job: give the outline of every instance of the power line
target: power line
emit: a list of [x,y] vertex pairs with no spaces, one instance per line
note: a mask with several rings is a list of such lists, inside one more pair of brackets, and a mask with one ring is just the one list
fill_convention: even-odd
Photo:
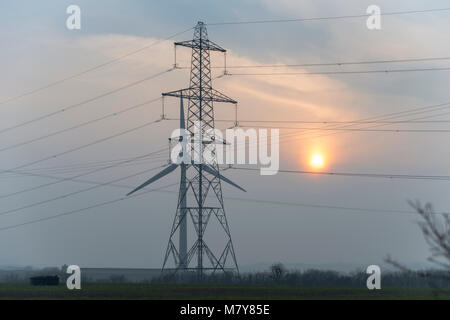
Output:
[[11,145],[6,147],[0,148],[0,152],[9,150],[32,143],[42,140],[64,133],[95,123],[99,122],[103,120],[117,116],[133,110],[155,102],[161,100],[161,98],[157,98],[155,99],[149,100],[142,103],[131,106],[124,109],[116,112],[110,113],[106,115],[95,119],[80,123],[71,127],[56,131],[55,132],[38,137],[25,141]]
[[[314,121],[310,120],[260,120],[238,119],[238,123],[290,123],[313,124],[373,124],[377,123],[388,124],[403,124],[426,123],[450,123],[450,120],[409,120],[387,121],[380,120],[368,121],[364,121],[352,120],[346,121],[324,120],[321,121],[319,120]],[[216,122],[235,122],[235,119],[215,119]],[[173,121],[180,120],[179,118],[165,117],[164,121],[165,120]]]
[[173,67],[172,69],[166,70],[152,75],[140,80],[131,83],[115,89],[94,97],[84,100],[78,103],[67,106],[57,110],[24,122],[11,126],[6,128],[0,129],[0,134],[22,127],[29,124],[49,118],[53,116],[81,106],[94,101],[110,95],[137,85],[149,80],[153,79],[164,74],[174,70]]
[[[237,201],[250,202],[269,204],[286,206],[305,207],[319,208],[332,209],[343,210],[356,211],[373,212],[396,213],[416,213],[412,211],[400,210],[386,209],[364,208],[358,207],[338,206],[319,204],[303,203],[293,202],[279,201],[256,199],[252,198],[230,197],[224,197],[224,199]],[[82,183],[97,185],[101,185],[104,183],[89,180],[71,179],[71,181]],[[113,183],[108,185],[109,186],[120,188],[129,190],[134,188],[134,186],[118,184]],[[170,193],[175,193],[178,191],[160,190],[157,192]],[[62,178],[51,176],[42,176],[47,178],[60,180]],[[27,172],[22,174],[28,174]]]
[[31,204],[25,205],[21,207],[16,208],[0,212],[0,216],[6,215],[15,212],[17,212],[45,204],[55,201],[63,199],[82,193],[93,190],[97,188],[107,186],[111,184],[144,174],[162,167],[164,167],[160,165],[131,175],[116,179],[86,188],[80,189],[76,191],[64,194],[63,195],[48,199],[39,201]]
[[[441,103],[414,108],[410,110],[395,112],[382,115],[368,117],[356,120],[350,121],[342,121],[342,124],[347,124],[343,126],[327,126],[333,128],[345,128],[354,126],[359,124],[372,123],[392,124],[391,121],[385,121],[391,119],[396,119],[414,115],[438,111],[442,109],[446,109],[450,106],[450,102]],[[416,118],[411,120],[396,120],[392,122],[393,123],[398,123],[416,121],[434,117],[437,116],[447,115],[447,112],[442,114],[434,115]],[[274,122],[305,123],[317,123],[311,121],[291,120],[273,120]],[[238,120],[240,124],[240,122],[271,122],[271,120]],[[341,122],[337,121],[328,121],[324,124],[341,124]],[[220,119],[216,121],[231,122],[235,122],[235,119],[231,120],[226,119],[221,121]],[[166,120],[179,120],[179,118],[166,118]]]
[[[34,168],[24,171],[19,170],[1,174],[0,178],[7,179],[17,177],[25,177],[28,173],[32,174],[36,174],[36,178],[40,175],[51,174],[67,174],[79,172],[97,168],[103,168],[113,164],[116,164],[117,167],[126,167],[131,166],[135,167],[141,165],[151,162],[156,159],[167,159],[167,155],[158,155],[149,157],[145,157],[139,160],[136,160],[129,164],[126,163],[124,164],[120,161],[102,162],[95,163],[84,165],[83,163],[65,166],[44,167]],[[121,161],[126,161],[134,158],[127,158]]]
[[439,67],[435,68],[422,68],[400,69],[395,69],[373,70],[349,71],[335,71],[313,72],[281,72],[259,73],[227,73],[228,76],[274,76],[278,75],[282,76],[295,75],[337,75],[341,74],[346,75],[371,74],[386,74],[393,73],[416,72],[444,71],[450,70],[450,67]]
[[119,202],[120,201],[126,200],[141,196],[160,189],[171,186],[176,185],[175,183],[156,189],[151,189],[138,193],[129,196],[125,196],[120,198],[100,203],[79,209],[69,211],[65,212],[55,215],[34,220],[29,221],[22,223],[5,227],[0,228],[0,231],[4,231],[6,230],[13,229],[27,225],[38,223],[62,217],[62,216],[66,216],[82,212],[92,209]]
[[143,158],[149,157],[151,155],[158,154],[166,149],[162,149],[157,151],[156,151],[139,156],[114,164],[104,167],[97,168],[74,176],[63,178],[58,178],[50,176],[40,174],[32,173],[23,173],[24,175],[40,177],[55,179],[58,181],[53,181],[17,191],[7,194],[0,195],[0,199],[8,198],[9,197],[28,192],[37,190],[46,187],[69,181],[78,182],[77,179],[82,177],[103,171],[113,168],[117,167],[121,164],[127,164]]
[[[268,204],[282,206],[305,207],[315,208],[322,209],[330,209],[350,211],[367,212],[393,213],[410,214],[418,214],[414,211],[389,209],[371,208],[353,207],[322,204],[306,203],[292,202],[272,200],[258,199],[253,198],[231,197],[224,197],[224,199],[235,201],[250,202],[255,203]],[[173,193],[177,191],[160,190],[156,192]],[[124,186],[118,186],[121,188]]]
[[[277,205],[301,207],[307,207],[339,210],[346,211],[373,212],[408,214],[413,214],[416,213],[412,211],[400,210],[380,209],[368,208],[348,207],[317,204],[310,204],[293,202],[273,201],[269,200],[253,199],[230,197],[223,197],[229,200],[236,201],[241,201]],[[55,215],[25,222],[0,228],[0,231],[4,231],[38,223],[86,211],[125,200],[141,196],[153,192],[174,193],[171,191],[161,190],[175,185],[178,183],[174,183],[158,188],[148,190],[125,197],[103,202],[79,209],[73,210]],[[127,186],[111,184],[111,186],[122,188],[130,188]]]
[[[82,179],[71,177],[67,178],[67,179],[63,177],[45,174],[37,174],[32,172],[18,171],[18,175],[36,177],[57,180],[60,182],[64,181],[68,181],[77,183],[86,184],[90,184],[99,185],[103,183],[90,180]],[[112,186],[120,188],[126,188],[129,190],[134,188],[135,187],[116,184],[110,184],[107,186]],[[160,161],[162,160],[154,160],[149,162],[148,163],[162,162]],[[37,186],[40,187],[44,187],[43,185],[41,186]],[[18,191],[20,193],[23,191]],[[115,166],[118,167],[120,166]]]
[[107,165],[114,163],[125,161],[136,158],[134,157],[128,157],[126,158],[122,158],[110,160],[88,161],[87,161],[65,165],[54,166],[44,167],[40,167],[32,169],[28,169],[27,172],[44,171],[52,170],[56,169],[75,169],[82,168],[82,169],[87,167]]
[[[442,109],[448,109],[448,103],[443,103],[445,104],[441,104],[433,106],[414,109],[408,112],[401,112],[398,114],[395,113],[383,118],[391,119],[400,118],[407,116],[411,116],[430,112],[434,112],[438,111]],[[424,116],[418,117],[410,120],[416,121],[450,114],[449,112],[441,113],[442,114]],[[305,138],[317,138],[339,134],[345,131],[338,131],[332,133],[317,135],[319,136],[307,137]],[[379,124],[366,127],[366,129],[379,127],[387,125],[385,124]],[[336,128],[342,128],[351,127],[357,124],[350,124]]]
[[[443,109],[448,109],[450,102],[443,103],[414,108],[410,110],[401,111],[382,115],[369,117],[360,119],[354,121],[358,122],[363,121],[375,121],[396,119],[410,116],[418,114],[433,112]],[[326,126],[332,128],[345,128],[352,127],[359,124],[357,123],[346,124],[348,125],[338,126]],[[416,118],[411,120],[421,120],[437,116],[446,115],[444,114],[439,115],[434,115]],[[343,131],[325,134],[323,134],[312,138],[317,138],[321,137],[334,135],[342,132]],[[296,133],[292,134],[288,134],[282,137],[285,138],[291,136],[295,136],[296,139],[299,135]],[[372,126],[368,128],[383,126],[384,124]],[[308,134],[309,132],[304,133]]]
[[106,66],[110,65],[126,58],[130,56],[138,53],[156,45],[164,41],[168,40],[177,36],[185,33],[193,29],[192,27],[185,30],[174,34],[170,36],[160,40],[158,40],[148,45],[118,57],[97,65],[87,69],[83,71],[61,79],[41,87],[36,88],[13,97],[7,99],[1,102],[0,101],[0,105],[2,105],[19,99],[60,84],[67,81],[88,73],[102,68]]
[[[377,178],[400,179],[425,180],[433,180],[440,181],[438,180],[448,181],[450,180],[450,176],[440,175],[422,175],[400,174],[390,174],[368,173],[359,173],[337,172],[329,172],[311,171],[293,170],[289,170],[282,169],[278,170],[273,170],[273,172],[288,173],[297,174],[320,175],[335,176],[354,177]],[[236,167],[232,166],[231,169],[241,170],[248,171],[261,171],[257,168],[252,168]]]
[[[343,126],[328,126],[331,128],[345,128],[354,126],[364,122],[371,122],[387,120],[392,119],[396,119],[414,115],[438,111],[442,109],[446,109],[450,106],[450,102],[443,103],[425,106],[414,108],[410,110],[395,112],[377,116],[373,116],[352,121],[348,124]],[[298,137],[298,133],[292,133],[288,134],[280,135],[282,139],[286,140],[285,138],[293,137],[296,138]],[[411,120],[415,121],[418,120],[425,119],[437,116],[446,115],[445,114],[434,115],[416,118]],[[327,136],[337,134],[343,132],[343,131],[336,130],[340,132],[336,132],[325,134],[320,135],[316,137]],[[370,128],[385,125],[383,124],[375,126],[368,127]],[[174,120],[174,118],[169,118],[169,120]],[[310,132],[305,132],[306,135]],[[408,119],[403,121],[409,121]],[[234,122],[236,120],[231,120]],[[396,122],[400,120],[396,120]]]
[[[226,22],[208,23],[208,26],[234,25],[258,24],[275,23],[301,22],[311,21],[332,20],[348,19],[369,17],[371,14],[360,14],[356,15],[350,15],[334,16],[318,17],[304,18],[284,19],[262,20],[233,21]],[[438,8],[434,9],[416,10],[405,11],[385,12],[381,12],[380,15],[385,16],[404,15],[426,13],[439,12],[450,11],[450,8]]]
[[[450,60],[450,57],[432,57],[430,58],[391,59],[383,60],[354,61],[335,62],[323,63],[312,63],[290,64],[275,64],[253,65],[227,65],[225,69],[247,69],[270,68],[292,68],[301,67],[336,66],[356,65],[373,64],[401,63],[420,62],[439,61],[446,60]],[[226,66],[214,66],[210,68],[219,69],[224,69]],[[187,69],[190,67],[176,67],[182,69]]]
[[[405,133],[449,133],[450,129],[381,129],[359,128],[332,128],[310,127],[284,127],[262,126],[250,126],[256,128],[274,128],[279,129],[300,130],[304,130],[327,131],[343,131],[366,132],[384,132]],[[249,126],[240,126],[241,127],[251,127]]]
[[6,170],[0,170],[0,174],[3,173],[21,169],[32,165],[46,161],[52,159],[83,149],[94,145],[99,144],[104,142],[127,134],[144,128],[152,125],[161,121],[161,119],[151,121],[138,126],[106,137],[74,148],[46,157],[40,159]]
[[276,205],[298,207],[306,207],[324,209],[331,209],[347,211],[368,212],[396,213],[409,214],[418,214],[414,211],[400,210],[387,209],[365,208],[358,207],[338,206],[319,204],[303,203],[293,202],[279,201],[256,199],[252,199],[232,197],[226,197],[226,199],[231,200],[256,203]]
[[[410,110],[401,111],[382,115],[369,117],[353,121],[349,124],[341,126],[327,126],[333,128],[346,128],[358,125],[358,122],[379,121],[402,118],[408,116],[432,112],[435,112],[442,109],[446,109],[450,106],[450,102],[445,102],[447,103],[442,103],[414,108]],[[282,134],[280,139],[285,139],[282,141],[286,141],[285,137],[286,138],[292,137],[297,138],[299,133]],[[425,119],[437,116],[446,115],[445,114],[434,115],[416,118],[411,120],[418,120]],[[328,136],[344,132],[342,131],[319,135],[316,137]],[[379,126],[383,126],[384,124],[379,125],[368,127],[370,128]],[[306,132],[303,134],[308,134],[311,132]]]
[[[50,178],[52,177],[45,174],[68,174],[75,173],[97,168],[104,168],[108,166],[108,164],[100,164],[100,163],[96,165],[79,166],[67,167],[68,168],[60,167],[50,167],[42,169],[32,169],[25,171],[12,171],[8,174],[4,173],[5,174],[0,175],[0,178],[7,179],[18,177],[23,177],[29,175],[34,175],[37,177]],[[161,155],[154,156],[137,160],[132,163],[126,163],[124,164],[115,162],[111,162],[112,165],[116,163],[116,167],[135,167],[143,165],[149,163],[154,162],[154,160],[160,160],[167,159],[167,155]]]
[[[450,123],[450,120],[409,120],[387,121],[380,120],[368,121],[335,121],[327,120],[321,121],[285,120],[239,120],[239,123],[292,123],[315,124],[421,124],[426,123],[424,124],[443,123]],[[235,120],[228,119],[230,120],[217,120],[215,121],[234,122]]]

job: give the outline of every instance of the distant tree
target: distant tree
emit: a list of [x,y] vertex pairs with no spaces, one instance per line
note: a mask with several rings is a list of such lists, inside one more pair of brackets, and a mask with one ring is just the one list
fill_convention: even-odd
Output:
[[[421,217],[422,219],[418,224],[426,241],[430,248],[431,256],[427,259],[431,262],[445,268],[450,271],[450,216],[446,213],[436,213],[430,203],[423,205],[417,201],[415,202],[409,201],[409,203]],[[412,271],[395,260],[393,260],[389,255],[385,260],[385,261],[403,271]]]
[[127,280],[125,276],[123,275],[111,275],[109,278],[110,282],[115,283],[125,283]]
[[271,277],[275,282],[279,282],[285,277],[286,273],[286,269],[282,263],[274,263],[270,268],[271,273]]
[[432,205],[428,203],[423,207],[419,202],[410,202],[411,206],[419,213],[423,220],[419,224],[426,241],[430,247],[431,255],[428,259],[432,262],[445,268],[450,270],[450,215],[445,213],[441,214],[437,214],[433,209]]
[[421,217],[423,219],[418,223],[424,237],[430,249],[431,255],[428,259],[429,261],[446,269],[447,271],[443,272],[435,271],[419,271],[415,272],[388,256],[385,260],[388,263],[407,274],[411,274],[417,277],[428,280],[428,285],[436,289],[442,289],[442,287],[448,287],[448,282],[450,279],[447,272],[450,271],[450,219],[449,214],[443,213],[439,214],[434,211],[433,206],[429,203],[423,205],[418,201],[415,202],[409,201],[409,203]]
[[18,275],[14,273],[11,273],[4,275],[1,280],[3,281],[1,282],[12,283],[17,283],[21,282]]

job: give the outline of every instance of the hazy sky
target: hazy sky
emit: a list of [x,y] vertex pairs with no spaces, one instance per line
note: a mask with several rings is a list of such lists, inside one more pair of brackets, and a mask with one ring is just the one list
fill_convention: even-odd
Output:
[[[407,203],[408,198],[432,203],[438,211],[450,211],[449,181],[371,179],[367,178],[280,174],[263,177],[254,172],[228,170],[224,173],[249,191],[245,194],[224,185],[225,205],[239,264],[248,265],[280,261],[285,263],[370,265],[382,263],[387,253],[406,263],[425,262],[428,252],[414,215],[382,210],[411,210]],[[364,14],[368,5],[377,4],[386,12],[448,7],[448,1],[302,1],[298,0],[258,1],[116,1],[23,1],[1,0],[0,5],[0,101],[106,62],[193,26],[200,20],[209,23],[229,21],[301,18]],[[6,170],[59,153],[158,119],[162,110],[159,102],[10,150],[4,148],[94,119],[158,97],[160,93],[189,86],[189,69],[176,70],[128,89],[56,115],[6,132],[2,130],[77,103],[170,68],[173,63],[173,41],[192,39],[191,31],[117,62],[34,94],[0,105],[0,168]],[[382,31],[368,31],[365,19],[351,19],[262,24],[207,26],[210,39],[228,49],[228,65],[316,63],[442,57],[449,56],[449,12],[382,17]],[[176,207],[177,192],[153,192],[143,196],[47,221],[0,232],[0,264],[53,266],[66,263],[92,267],[160,267]],[[347,121],[409,110],[424,106],[448,102],[450,71],[384,74],[267,76],[230,76],[214,80],[214,87],[238,101],[240,119],[328,121]],[[449,133],[346,132],[320,137],[315,134],[282,129],[281,167],[285,169],[311,170],[308,159],[317,151],[325,157],[325,171],[436,175],[449,175]],[[107,186],[14,212],[8,211],[89,187],[89,184],[66,182],[7,197],[2,196],[53,181],[43,178],[3,174],[0,178],[0,228],[59,214],[122,197],[128,189]],[[133,157],[164,148],[176,122],[167,121],[22,169],[28,172],[41,172],[69,178],[92,169],[92,163]],[[300,72],[449,67],[450,61],[355,66],[234,70],[230,72]],[[132,166],[116,167],[81,178],[104,183],[168,163],[166,152]],[[81,7],[82,27],[79,31],[66,30],[66,7],[75,3]],[[447,129],[447,123],[426,124],[392,124],[379,128],[394,129]],[[229,119],[235,115],[230,105],[216,104],[216,118]],[[396,119],[405,120],[435,115],[429,120],[450,120],[443,110]],[[117,183],[135,187],[155,172],[148,172]],[[179,48],[177,55],[180,66],[190,66],[190,50]],[[235,198],[267,200],[313,205],[291,206],[239,200]],[[314,205],[380,209],[376,212],[319,208]],[[160,187],[178,182],[179,174],[175,173],[154,185]],[[167,103],[168,115],[177,117],[176,100]],[[223,65],[222,55],[212,54],[212,65]],[[79,168],[66,171],[57,168],[71,165]],[[213,73],[218,76],[222,70],[218,67]],[[293,124],[298,127],[319,125]],[[212,244],[217,239],[210,233]]]

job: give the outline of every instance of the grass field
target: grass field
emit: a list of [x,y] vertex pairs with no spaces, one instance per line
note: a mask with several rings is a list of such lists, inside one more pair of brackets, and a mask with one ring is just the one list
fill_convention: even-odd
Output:
[[63,285],[53,287],[31,286],[27,284],[0,284],[0,299],[168,299],[198,299],[202,300],[209,299],[298,299],[345,299],[350,300],[359,299],[450,299],[450,291],[443,292],[426,288],[385,288],[380,290],[370,291],[364,288],[308,288],[281,286],[277,287],[253,286],[229,286],[207,285],[167,285],[145,284],[111,284],[87,283],[82,285],[82,289],[70,291]]

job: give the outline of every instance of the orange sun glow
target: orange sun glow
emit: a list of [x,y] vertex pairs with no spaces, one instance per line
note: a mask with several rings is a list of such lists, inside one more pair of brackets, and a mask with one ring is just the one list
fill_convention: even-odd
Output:
[[317,153],[313,155],[310,160],[310,165],[314,168],[318,169],[323,167],[324,165],[324,159],[322,155]]

